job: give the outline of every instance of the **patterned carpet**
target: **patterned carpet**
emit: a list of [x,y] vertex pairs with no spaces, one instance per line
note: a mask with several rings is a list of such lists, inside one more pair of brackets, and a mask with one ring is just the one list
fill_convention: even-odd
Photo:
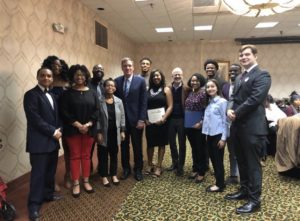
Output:
[[[190,172],[191,168],[191,160],[188,160],[185,167],[186,173],[184,177],[176,177],[174,173],[165,171],[160,178],[155,178],[151,176],[147,176],[143,182],[136,183],[132,178],[122,182],[119,187],[105,188],[97,184],[95,194],[89,195],[82,193],[79,200],[72,198],[68,191],[65,195],[65,199],[56,203],[50,204],[43,212],[42,220],[127,220],[134,220],[138,221],[143,220],[214,220],[261,220],[265,221],[270,220],[280,221],[284,220],[291,221],[296,221],[300,220],[300,180],[282,177],[277,174],[273,158],[269,156],[263,169],[263,190],[261,211],[255,213],[250,215],[239,215],[235,214],[235,208],[243,204],[245,201],[234,202],[230,202],[223,199],[225,194],[236,190],[236,186],[228,185],[223,193],[206,193],[205,188],[209,185],[214,183],[214,178],[211,169],[207,174],[205,181],[201,184],[196,184],[186,178]],[[164,162],[165,167],[170,166],[170,154],[167,150]],[[191,159],[190,147],[186,159]],[[98,178],[94,177],[94,184],[99,183]],[[227,163],[225,163],[227,173],[229,169]],[[224,162],[228,162],[227,154]]]

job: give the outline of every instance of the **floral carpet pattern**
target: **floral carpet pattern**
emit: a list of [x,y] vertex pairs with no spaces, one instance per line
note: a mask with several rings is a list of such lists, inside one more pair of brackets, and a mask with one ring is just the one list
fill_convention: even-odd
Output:
[[[103,221],[107,220],[124,221],[173,221],[178,220],[183,221],[188,220],[195,221],[201,220],[205,221],[209,220],[218,221],[230,220],[271,221],[300,221],[300,180],[279,176],[276,170],[273,157],[268,157],[263,168],[263,186],[262,203],[260,211],[249,215],[237,215],[234,210],[246,201],[230,201],[224,200],[225,194],[235,191],[238,186],[234,185],[228,185],[223,193],[206,193],[205,188],[215,182],[212,168],[207,173],[203,183],[197,184],[187,178],[191,170],[191,157],[190,148],[188,147],[185,169],[185,173],[183,177],[177,177],[174,172],[170,172],[164,171],[160,178],[156,178],[149,175],[141,182],[137,182],[131,177],[125,181],[121,181],[121,185],[106,188],[99,184],[99,177],[96,176],[91,180],[96,191],[96,193],[89,195],[83,192],[79,199],[73,199],[69,191],[64,190],[64,199],[60,201],[50,204],[43,210],[41,220],[47,220],[51,221],[58,220],[88,220]],[[163,165],[166,169],[171,163],[170,158],[170,153],[167,147],[165,159]],[[225,154],[225,163],[226,175],[228,175],[229,168],[228,161],[228,155]]]

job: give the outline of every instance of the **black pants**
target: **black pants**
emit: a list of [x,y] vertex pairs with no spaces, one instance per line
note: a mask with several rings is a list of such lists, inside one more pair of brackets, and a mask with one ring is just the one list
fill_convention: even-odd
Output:
[[30,153],[30,162],[32,169],[31,168],[30,188],[28,200],[28,206],[29,214],[39,210],[44,200],[51,200],[53,197],[55,182],[55,175],[57,166],[58,158],[58,150],[48,153],[44,153],[34,154]]
[[134,127],[129,125],[129,123],[125,122],[127,123],[126,125],[125,140],[121,142],[121,161],[123,169],[124,170],[131,170],[130,163],[130,139],[132,144],[134,156],[134,169],[135,173],[137,171],[141,172],[143,168],[143,160],[142,145],[142,141],[143,129],[137,129],[134,125]]
[[[169,121],[168,135],[169,139],[170,148],[172,160],[172,164],[179,169],[183,169],[185,163],[186,153],[186,138],[184,130],[184,119],[182,118],[177,119],[175,118],[170,118]],[[178,138],[179,149],[178,153],[176,139],[176,134]]]
[[222,135],[220,133],[219,135],[211,136],[207,136],[207,146],[209,154],[213,167],[216,180],[216,186],[220,187],[218,188],[222,188],[225,186],[224,181],[224,165],[223,161],[224,157],[224,148],[222,148],[220,149],[217,144],[220,140]]
[[193,168],[193,172],[197,172],[200,176],[204,176],[207,168],[206,162],[207,158],[207,153],[205,135],[203,134],[202,133],[200,129],[188,128],[185,129],[186,134],[191,146],[192,150]]
[[255,203],[259,203],[262,190],[262,170],[260,162],[260,158],[262,150],[266,145],[266,136],[250,134],[243,126],[235,126],[233,123],[232,128],[235,145],[235,151],[237,158],[240,176],[240,180],[241,188],[247,192],[249,197],[249,200]]
[[[109,130],[108,129],[107,138],[107,146],[98,145],[98,158],[99,160],[98,169],[100,176],[105,177],[109,176],[108,175],[112,176],[116,176],[117,174],[117,159],[118,151],[117,134],[116,127],[115,129]],[[109,174],[108,172],[108,154],[110,158],[110,165]]]

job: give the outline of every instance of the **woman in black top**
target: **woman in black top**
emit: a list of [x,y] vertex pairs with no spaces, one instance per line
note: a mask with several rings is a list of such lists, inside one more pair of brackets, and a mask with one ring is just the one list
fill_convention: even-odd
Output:
[[79,179],[80,175],[80,167],[82,168],[83,184],[84,190],[88,193],[93,193],[94,191],[89,182],[90,168],[90,160],[91,148],[95,137],[98,132],[96,127],[99,126],[99,105],[97,95],[86,86],[88,79],[90,75],[88,69],[83,65],[76,64],[70,67],[69,74],[73,83],[72,88],[68,90],[63,94],[60,107],[64,123],[64,133],[68,145],[70,149],[70,162],[71,174],[73,182],[72,197],[79,197],[80,193]]

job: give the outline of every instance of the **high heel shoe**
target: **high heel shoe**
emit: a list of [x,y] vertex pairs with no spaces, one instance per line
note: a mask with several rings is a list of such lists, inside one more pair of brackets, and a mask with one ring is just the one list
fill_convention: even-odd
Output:
[[[120,184],[120,182],[117,178],[117,177],[112,177],[112,181],[113,185],[117,185],[116,186]],[[113,179],[115,178],[115,180]]]
[[[103,177],[102,180],[103,186],[106,187],[110,187],[110,184],[107,178],[105,177]],[[104,182],[104,179],[106,178],[107,183]]]
[[83,184],[84,182],[83,187],[85,192],[89,194],[90,194],[95,192],[93,188],[91,189],[87,189],[84,184],[89,184],[89,181],[84,181]]
[[74,193],[74,191],[75,187],[79,186],[79,183],[75,184],[73,184],[72,192],[72,196],[75,198],[78,198],[80,195],[80,190],[78,193]]

